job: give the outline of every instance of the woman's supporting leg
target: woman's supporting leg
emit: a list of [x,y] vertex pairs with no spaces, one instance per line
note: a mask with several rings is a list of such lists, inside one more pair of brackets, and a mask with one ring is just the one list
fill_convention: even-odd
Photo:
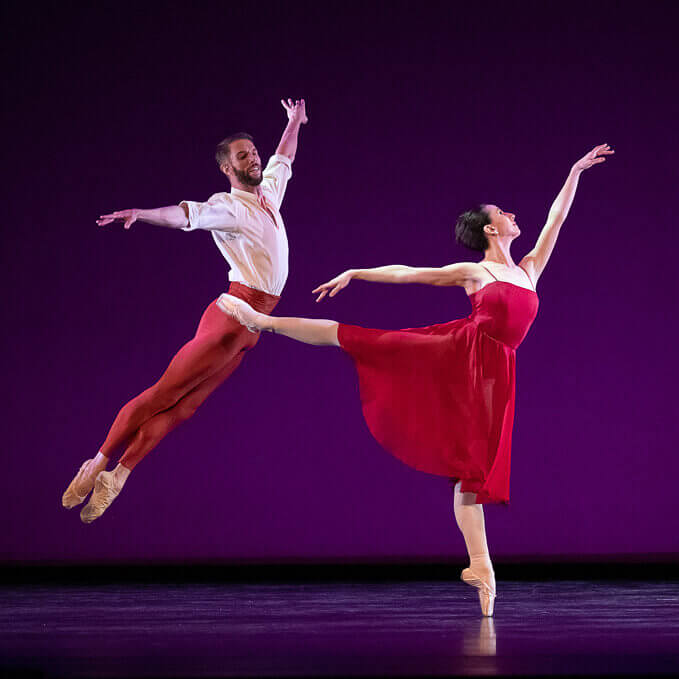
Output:
[[263,330],[283,335],[304,343],[315,345],[339,346],[338,335],[338,323],[330,320],[297,318],[293,317],[275,317],[255,311],[247,302],[228,294],[222,294],[217,303],[221,310],[252,331]]
[[494,571],[491,563],[485,530],[483,506],[476,503],[476,493],[460,492],[461,483],[458,481],[455,486],[454,493],[454,513],[457,524],[463,534],[470,560],[470,566],[474,571],[483,574]]
[[462,580],[478,588],[483,615],[492,615],[496,588],[495,579],[492,563],[490,559],[485,529],[483,506],[476,503],[476,493],[465,493],[460,490],[461,482],[455,483],[454,494],[454,513],[457,524],[464,538],[470,561],[470,567],[462,572]]

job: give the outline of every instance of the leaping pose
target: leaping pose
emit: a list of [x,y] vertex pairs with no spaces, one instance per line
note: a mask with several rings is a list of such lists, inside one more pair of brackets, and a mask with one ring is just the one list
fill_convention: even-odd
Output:
[[438,268],[417,268],[398,265],[349,270],[315,289],[319,302],[326,296],[333,297],[354,279],[394,283],[420,283],[443,286],[462,286],[471,300],[472,312],[469,317],[433,326],[392,331],[362,328],[326,320],[272,317],[230,294],[220,295],[218,307],[252,331],[268,330],[309,344],[339,346],[351,355],[357,369],[364,417],[373,436],[387,450],[415,469],[451,478],[454,483],[454,513],[468,550],[470,565],[462,571],[461,580],[477,588],[483,615],[492,616],[497,587],[487,544],[482,503],[509,501],[510,456],[515,394],[515,351],[526,335],[539,309],[535,286],[550,257],[573,200],[581,173],[614,152],[606,143],[595,148],[574,164],[553,205],[535,246],[516,266],[510,253],[511,243],[521,234],[514,215],[488,203],[460,215],[455,226],[456,240],[471,249],[485,253],[480,263],[464,262]]
[[[281,102],[287,113],[288,122],[276,151],[262,172],[259,154],[251,136],[245,133],[234,134],[219,143],[216,152],[217,165],[230,181],[232,191],[214,194],[207,202],[182,201],[179,205],[149,210],[139,209],[124,210],[101,216],[97,222],[101,227],[120,220],[128,230],[135,221],[189,231],[201,229],[211,231],[215,243],[230,266],[230,294],[258,311],[270,313],[278,302],[288,275],[288,245],[285,227],[279,210],[292,172],[291,166],[296,154],[300,126],[308,121],[303,100]],[[100,516],[120,492],[131,471],[173,428],[190,417],[212,392],[234,372],[258,338],[218,310],[214,300],[205,310],[193,339],[179,350],[158,382],[125,405],[117,415],[103,444],[94,458],[85,461],[63,495],[62,504],[69,509],[83,502],[93,489],[92,497],[79,514],[83,522],[90,523]],[[106,468],[112,456],[121,450],[125,450],[117,465],[110,473]]]

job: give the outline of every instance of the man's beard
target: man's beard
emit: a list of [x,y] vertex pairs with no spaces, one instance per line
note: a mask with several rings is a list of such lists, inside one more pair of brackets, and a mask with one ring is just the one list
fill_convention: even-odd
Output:
[[260,185],[263,179],[261,171],[258,176],[253,176],[246,172],[233,168],[233,171],[236,177],[241,183],[246,185],[255,187]]

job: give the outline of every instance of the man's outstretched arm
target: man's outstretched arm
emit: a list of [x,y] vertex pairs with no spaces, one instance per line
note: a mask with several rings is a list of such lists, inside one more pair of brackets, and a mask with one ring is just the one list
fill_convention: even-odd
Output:
[[184,206],[171,206],[154,209],[131,209],[119,211],[100,216],[96,223],[100,226],[104,226],[116,221],[123,221],[123,227],[128,230],[135,221],[143,221],[154,225],[180,229],[187,227],[189,223],[188,214],[188,209]]
[[288,118],[288,123],[283,133],[276,151],[277,154],[287,156],[291,162],[294,161],[297,149],[299,130],[302,124],[306,124],[308,120],[306,113],[304,99],[294,101],[288,98],[287,102],[281,99],[281,103],[287,112]]

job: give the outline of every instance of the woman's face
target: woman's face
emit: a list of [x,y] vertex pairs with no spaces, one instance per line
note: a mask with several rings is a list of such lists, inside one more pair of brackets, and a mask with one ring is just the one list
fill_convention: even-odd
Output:
[[485,226],[484,229],[488,235],[492,235],[500,237],[508,237],[512,239],[517,237],[521,233],[516,221],[514,214],[503,210],[497,205],[487,204],[483,205],[491,220],[490,224]]

